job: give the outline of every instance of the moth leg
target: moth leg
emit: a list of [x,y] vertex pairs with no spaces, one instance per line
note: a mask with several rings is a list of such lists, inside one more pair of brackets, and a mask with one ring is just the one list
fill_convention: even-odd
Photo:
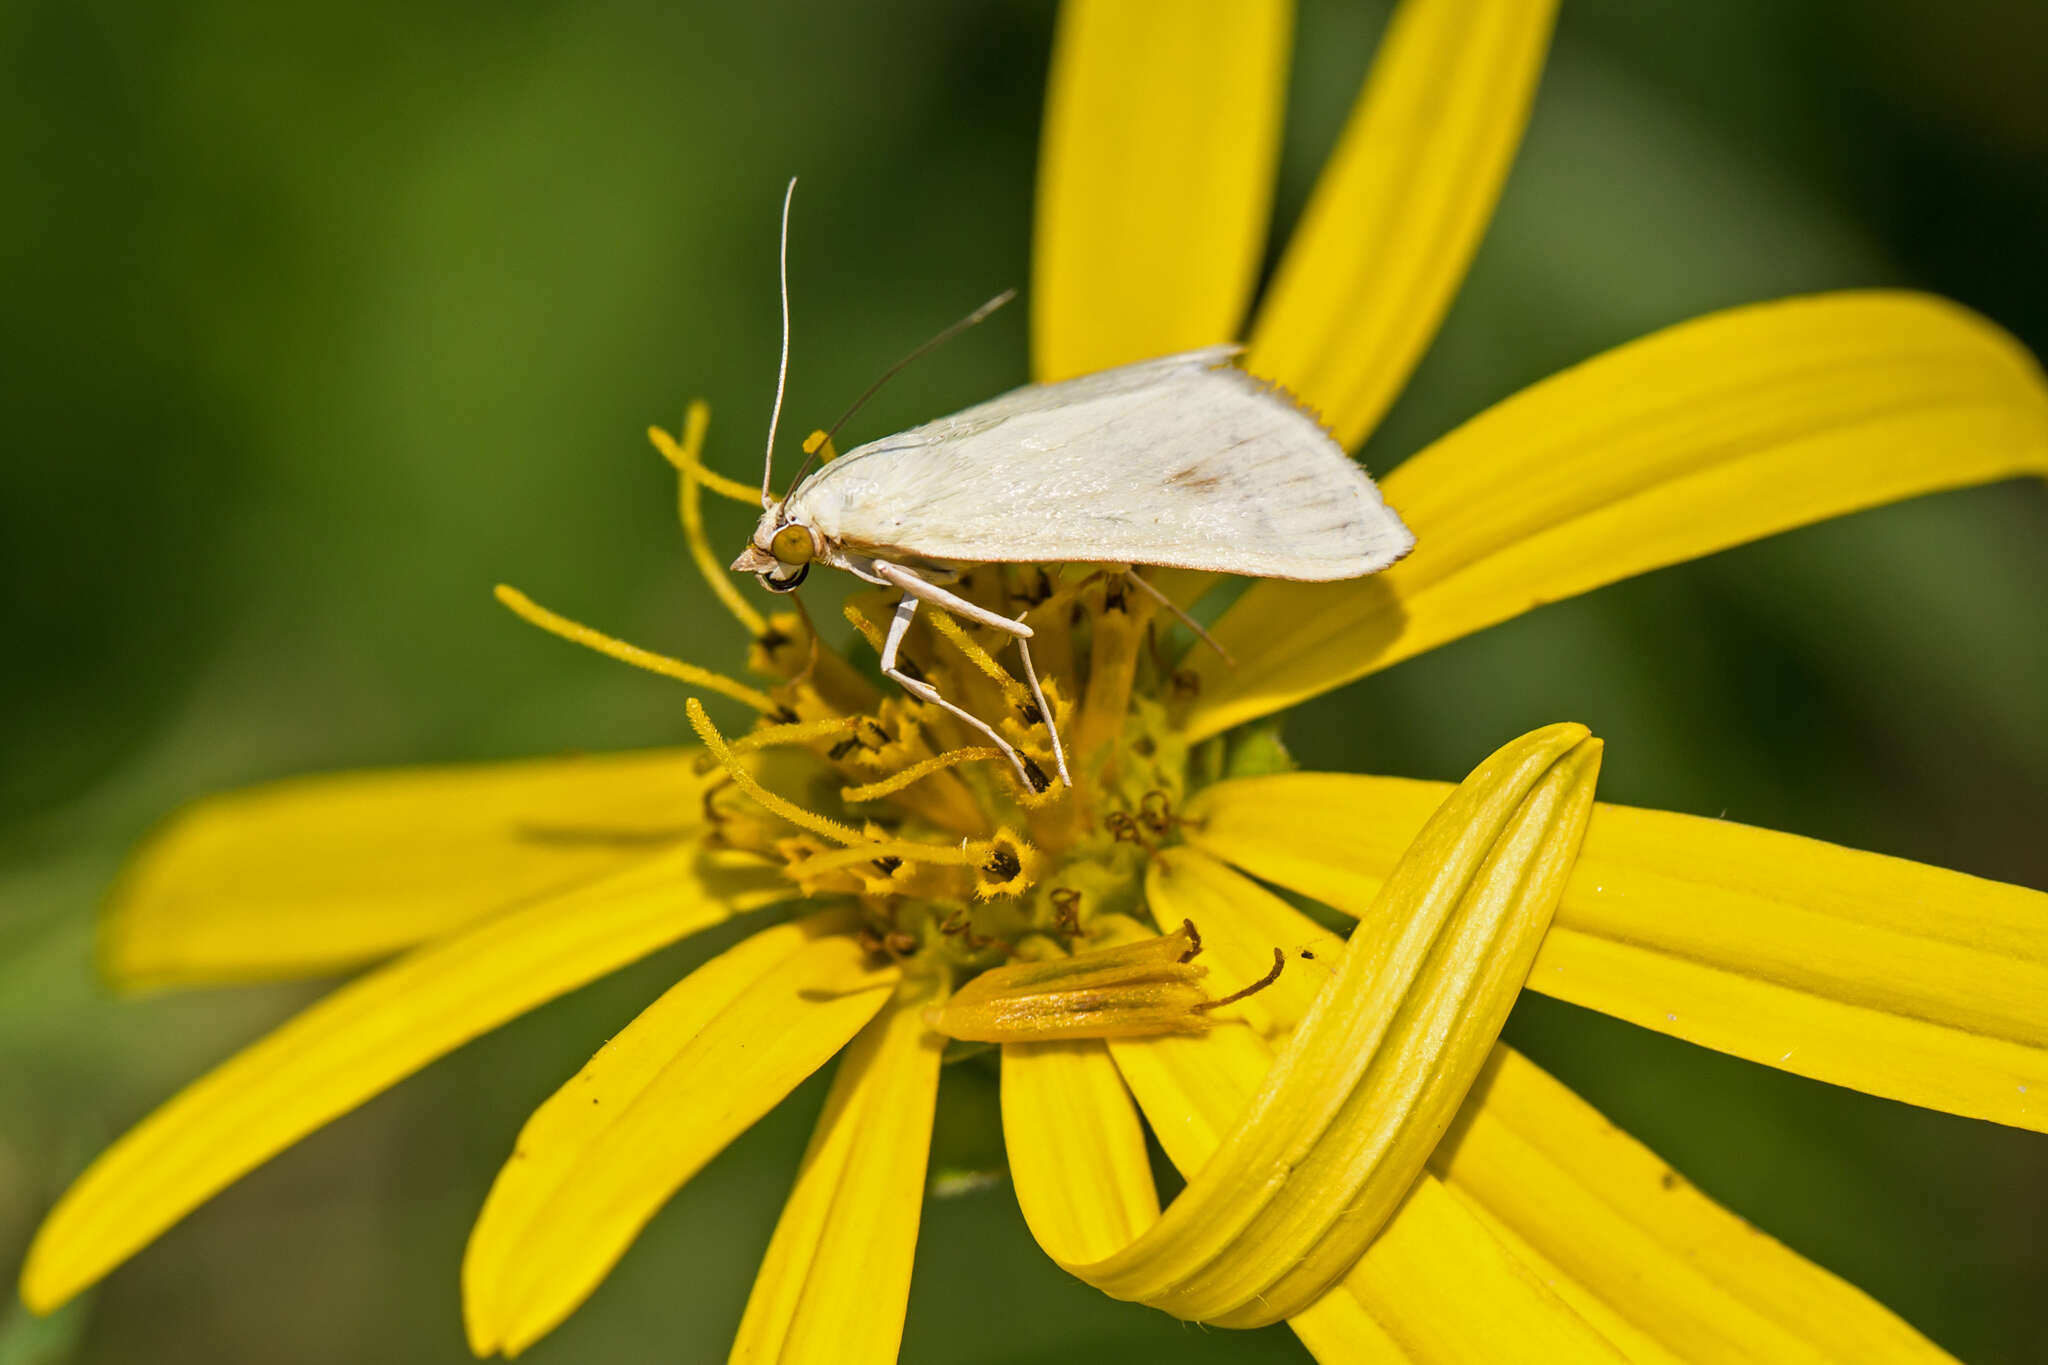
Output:
[[896,670],[896,660],[902,640],[917,611],[919,602],[916,597],[906,594],[898,603],[886,636],[880,659],[880,667],[884,673],[895,674]]
[[[899,565],[877,560],[872,567],[876,576],[906,593],[904,604],[921,599],[956,615],[1016,637],[1027,682],[1048,731],[1056,765],[1063,783],[1072,786],[1055,720],[1046,702],[1026,645],[1033,632],[1022,620],[1002,616],[964,598]],[[1011,754],[1013,763],[1019,762],[1010,747],[986,725],[976,719],[973,723]],[[903,603],[899,603],[897,620],[905,630],[916,608],[912,606],[906,614]],[[901,635],[897,625],[892,621],[891,640]],[[885,673],[894,657],[885,656]],[[947,709],[963,714],[947,703]],[[1038,787],[1027,779],[1027,786]]]
[[1048,706],[1029,654],[1028,641],[1020,635],[1017,642],[1021,662],[1032,696],[1047,729],[1057,769],[1063,782],[1069,786],[1073,785],[1066,764],[1062,745],[1052,713]]
[[989,610],[899,565],[877,559],[872,565],[873,577],[959,617],[1025,639],[1031,638],[1033,631],[1022,622]]
[[898,666],[897,657],[902,640],[920,605],[919,596],[906,592],[896,608],[885,641],[881,657],[881,671],[915,697],[938,706],[988,738],[1011,762],[1019,779],[1027,789],[1035,791],[1044,789],[1030,775],[1016,749],[992,727],[963,708],[947,700],[928,682],[911,676]]

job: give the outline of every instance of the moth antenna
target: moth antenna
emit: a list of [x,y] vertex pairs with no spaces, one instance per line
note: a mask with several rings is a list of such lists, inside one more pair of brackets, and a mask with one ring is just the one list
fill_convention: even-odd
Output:
[[991,314],[1016,298],[1018,291],[1013,287],[995,296],[918,346],[891,366],[862,393],[825,434],[825,441],[807,455],[791,485],[792,491],[809,470],[819,451],[829,444],[843,426],[893,377],[922,356],[987,318]]
[[985,319],[990,315],[1016,298],[1018,290],[1012,287],[995,296],[919,345],[886,370],[854,402],[826,433],[827,441],[831,440],[852,416],[892,378],[919,358]]
[[787,263],[790,214],[796,180],[793,175],[788,184],[782,211],[779,256],[779,272],[782,330],[782,339],[777,383],[766,445],[761,493],[761,503],[764,510],[774,506],[771,489],[772,459],[780,412],[783,404],[789,361],[791,329]]

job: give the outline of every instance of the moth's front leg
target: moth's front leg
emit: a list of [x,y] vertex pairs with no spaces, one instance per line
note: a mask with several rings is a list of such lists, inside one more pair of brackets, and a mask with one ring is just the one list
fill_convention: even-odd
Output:
[[920,597],[907,591],[898,604],[885,639],[881,657],[882,672],[901,686],[912,696],[943,709],[988,738],[1011,763],[1019,779],[1031,791],[1044,790],[1044,778],[1034,779],[1023,758],[1013,746],[991,726],[963,708],[947,700],[926,680],[912,677],[898,665],[898,656],[902,641],[920,605]]

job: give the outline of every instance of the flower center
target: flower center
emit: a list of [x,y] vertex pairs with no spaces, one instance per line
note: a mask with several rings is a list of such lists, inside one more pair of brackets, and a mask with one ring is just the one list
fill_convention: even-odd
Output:
[[[777,614],[757,636],[751,664],[781,679],[766,689],[776,708],[748,734],[727,740],[693,707],[709,763],[725,767],[727,779],[706,799],[715,845],[775,860],[806,894],[857,899],[871,950],[962,983],[983,969],[1019,958],[1084,950],[1111,928],[1120,934],[1142,923],[1142,881],[1147,859],[1179,838],[1179,808],[1187,793],[1187,750],[1169,716],[1170,677],[1153,602],[1129,589],[1122,569],[1053,571],[1036,566],[980,566],[951,585],[956,593],[1032,626],[1045,702],[1070,744],[1071,787],[1057,781],[1046,715],[999,654],[1005,638],[938,612],[921,613],[899,652],[906,672],[992,725],[1022,754],[1032,785],[949,711],[869,678],[852,659],[819,645],[799,613]],[[873,644],[894,595],[858,592],[845,604],[845,617]]]

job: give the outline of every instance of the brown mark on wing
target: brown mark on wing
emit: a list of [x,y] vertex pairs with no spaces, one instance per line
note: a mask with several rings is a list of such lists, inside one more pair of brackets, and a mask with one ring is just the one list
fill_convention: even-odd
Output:
[[1215,490],[1224,480],[1220,473],[1205,472],[1201,465],[1192,465],[1169,476],[1166,482],[1171,486],[1182,488],[1194,493],[1204,493]]

